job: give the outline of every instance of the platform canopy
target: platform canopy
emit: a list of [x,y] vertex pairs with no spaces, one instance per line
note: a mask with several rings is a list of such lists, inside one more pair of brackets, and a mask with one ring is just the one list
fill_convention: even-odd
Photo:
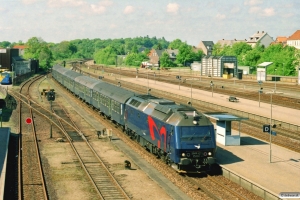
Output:
[[267,67],[272,64],[274,63],[272,62],[264,62],[257,65],[259,67]]
[[210,118],[221,121],[235,121],[248,120],[249,118],[240,117],[224,112],[214,112],[210,113],[205,113],[203,114]]

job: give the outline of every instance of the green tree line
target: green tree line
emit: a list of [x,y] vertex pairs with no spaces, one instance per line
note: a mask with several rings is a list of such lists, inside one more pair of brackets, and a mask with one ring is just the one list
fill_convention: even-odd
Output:
[[[39,59],[40,63],[40,67],[46,69],[50,67],[55,63],[59,63],[73,59],[84,59],[89,58],[94,59],[97,64],[115,65],[138,66],[144,61],[149,60],[148,55],[151,49],[178,49],[179,52],[175,61],[171,61],[168,54],[166,52],[161,55],[160,62],[162,67],[173,67],[185,65],[194,61],[201,61],[203,54],[202,50],[198,50],[177,38],[171,42],[166,41],[164,37],[160,38],[146,36],[144,37],[113,39],[79,39],[68,41],[63,41],[59,43],[47,43],[42,38],[32,37],[26,42],[11,43],[7,41],[0,42],[0,47],[5,48],[12,47],[15,45],[26,45],[24,56],[25,60],[31,58]],[[228,45],[222,46],[218,43],[214,45],[212,54],[220,56],[237,56],[239,66],[250,66],[254,68],[260,63],[265,62],[274,62],[268,69],[268,73],[274,72],[275,68],[278,75],[291,76],[296,75],[296,68],[300,63],[300,55],[299,51],[293,47],[276,44],[271,45],[266,48],[259,44],[252,48],[251,46],[244,42],[239,42],[230,46]],[[138,50],[143,47],[143,51]]]
[[267,68],[269,74],[274,74],[276,68],[276,74],[284,76],[296,76],[297,67],[300,63],[300,54],[299,56],[300,51],[293,47],[285,45],[279,44],[274,44],[270,45],[266,48],[262,45],[258,44],[252,48],[250,45],[244,42],[239,42],[235,43],[231,46],[226,45],[222,47],[219,43],[215,44],[213,50],[212,55],[221,55],[236,56],[238,61],[238,66],[252,66],[254,69],[259,64],[263,62],[272,62],[274,63]]

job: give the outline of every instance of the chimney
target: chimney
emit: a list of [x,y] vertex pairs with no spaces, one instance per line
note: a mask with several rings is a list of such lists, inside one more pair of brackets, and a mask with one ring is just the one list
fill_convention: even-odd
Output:
[[259,33],[259,31],[256,32]]

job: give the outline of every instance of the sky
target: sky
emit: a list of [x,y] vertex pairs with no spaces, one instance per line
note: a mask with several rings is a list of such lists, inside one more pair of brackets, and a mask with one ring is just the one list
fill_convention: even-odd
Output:
[[197,46],[200,41],[211,41],[216,42],[223,39],[228,40],[236,39],[241,40],[247,39],[258,31],[265,31],[274,39],[279,36],[291,36],[296,30],[300,30],[300,0],[179,0],[175,1],[167,0],[57,0],[0,0],[0,41],[19,42],[19,41],[26,42],[33,37],[37,37],[42,39],[46,42],[52,42],[56,43],[78,39],[93,39],[97,38],[104,39],[131,38],[146,36],[160,38],[164,37],[168,41],[172,41],[178,39],[190,45]]

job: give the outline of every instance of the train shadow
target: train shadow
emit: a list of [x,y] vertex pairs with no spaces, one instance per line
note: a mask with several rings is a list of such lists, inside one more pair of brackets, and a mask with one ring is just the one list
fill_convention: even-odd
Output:
[[216,159],[218,164],[230,164],[238,162],[240,162],[244,161],[243,159],[237,156],[231,152],[223,148],[218,146],[217,148],[216,155]]
[[242,136],[241,139],[241,145],[263,145],[267,144],[266,142],[256,139],[252,137],[246,136]]

